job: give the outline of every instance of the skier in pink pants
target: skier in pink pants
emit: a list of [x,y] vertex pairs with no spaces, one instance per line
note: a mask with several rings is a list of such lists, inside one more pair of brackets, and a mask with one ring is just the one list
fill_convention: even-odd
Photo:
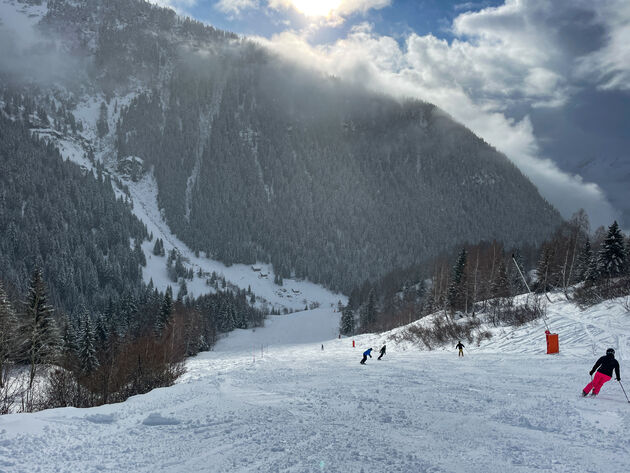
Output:
[[610,347],[606,352],[606,356],[599,358],[590,372],[591,377],[595,371],[595,375],[591,382],[583,389],[582,394],[583,396],[587,396],[592,389],[592,396],[596,396],[599,392],[604,383],[608,382],[612,379],[613,369],[616,373],[616,379],[620,382],[620,370],[618,361],[614,358],[615,350]]

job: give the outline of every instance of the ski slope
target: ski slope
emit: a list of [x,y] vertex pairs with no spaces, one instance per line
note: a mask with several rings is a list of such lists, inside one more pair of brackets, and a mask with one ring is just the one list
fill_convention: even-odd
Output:
[[356,336],[357,349],[352,347],[350,338],[336,339],[338,313],[323,309],[272,318],[263,329],[237,331],[220,341],[213,352],[203,353],[189,361],[187,374],[174,387],[155,390],[120,404],[88,409],[64,409],[0,417],[0,470],[4,473],[44,471],[67,472],[413,472],[630,472],[630,407],[615,380],[605,385],[598,399],[583,398],[578,394],[589,379],[591,364],[610,346],[617,348],[623,379],[629,368],[627,361],[630,315],[618,301],[604,303],[583,312],[558,297],[548,308],[548,325],[560,334],[560,355],[544,355],[544,325],[540,322],[516,329],[496,329],[494,338],[478,347],[469,346],[467,356],[459,360],[453,347],[426,353],[408,344],[388,344],[387,354],[381,362],[372,357],[364,367],[359,364],[361,352],[370,345],[377,351],[389,334]]

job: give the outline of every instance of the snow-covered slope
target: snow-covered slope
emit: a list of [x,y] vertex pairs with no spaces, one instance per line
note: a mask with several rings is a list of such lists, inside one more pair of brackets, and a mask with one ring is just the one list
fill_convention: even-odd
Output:
[[[188,294],[194,297],[214,292],[214,288],[207,284],[208,277],[214,272],[229,283],[242,289],[250,288],[257,297],[258,306],[279,311],[302,311],[307,307],[337,307],[339,303],[345,304],[348,300],[344,295],[331,292],[323,287],[304,280],[285,279],[282,286],[274,284],[274,273],[271,265],[261,263],[253,266],[236,264],[229,267],[218,261],[207,258],[203,254],[198,256],[171,231],[158,207],[156,182],[151,174],[144,174],[138,183],[117,172],[117,163],[113,150],[115,124],[121,111],[140,91],[111,99],[108,112],[110,133],[101,140],[97,140],[96,125],[99,107],[105,98],[86,96],[78,105],[75,115],[83,124],[84,130],[76,136],[67,136],[51,129],[32,129],[34,133],[55,143],[64,159],[73,161],[86,170],[93,170],[94,166],[87,157],[89,148],[93,143],[95,159],[103,163],[111,176],[118,177],[129,189],[134,214],[144,223],[154,238],[151,242],[145,241],[142,246],[147,262],[147,267],[143,269],[143,278],[146,283],[153,281],[154,286],[163,292],[170,285],[177,291],[178,283],[171,281],[167,271],[167,258],[154,255],[152,250],[157,238],[164,240],[164,248],[167,255],[173,249],[183,257],[185,268],[193,268],[194,276],[193,281],[186,281]],[[201,270],[202,276],[197,276]],[[116,189],[120,196],[121,191]]]
[[618,302],[608,302],[583,312],[561,299],[548,306],[550,328],[560,334],[561,353],[557,356],[544,355],[544,327],[541,322],[500,334],[480,347],[470,347],[466,357],[458,360],[454,349],[425,352],[388,344],[388,353],[381,362],[371,358],[365,367],[358,364],[362,350],[372,345],[377,350],[388,334],[357,336],[354,350],[350,339],[329,339],[338,322],[337,315],[320,310],[276,318],[255,332],[236,331],[218,344],[215,351],[202,354],[189,361],[189,371],[176,386],[155,391],[120,404],[88,409],[59,409],[28,415],[0,416],[0,470],[7,473],[39,471],[230,472],[359,472],[363,471],[420,472],[630,472],[629,448],[630,409],[617,382],[605,385],[598,399],[580,398],[579,392],[589,379],[591,364],[610,344],[618,349],[623,378],[627,372],[627,343],[630,332],[630,314]]
[[[630,358],[630,314],[628,310],[630,299],[617,299],[604,302],[583,312],[575,304],[568,302],[562,293],[548,294],[550,301],[545,298],[540,299],[541,308],[546,312],[546,319],[519,327],[495,327],[491,324],[485,322],[479,330],[486,330],[492,333],[492,338],[483,342],[479,347],[471,346],[466,348],[477,353],[515,353],[538,355],[546,352],[545,335],[545,320],[550,331],[558,334],[560,347],[559,357],[601,356],[602,347],[608,346],[615,347],[618,358],[626,356]],[[422,343],[401,342],[397,347],[402,350],[413,349],[426,349]],[[400,335],[407,327],[402,327],[388,332],[388,338],[400,339]],[[515,305],[526,303],[528,298],[524,295],[515,297]],[[431,323],[431,316],[411,324],[424,324]],[[437,350],[451,350],[451,347],[442,347]]]
[[[154,242],[144,242],[143,247],[147,260],[147,266],[142,275],[147,283],[151,279],[157,288],[163,290],[169,285],[177,286],[169,279],[166,268],[166,257],[154,256],[152,250],[156,238],[161,238],[164,242],[164,248],[167,255],[173,247],[185,260],[185,266],[193,269],[195,276],[193,281],[186,281],[189,294],[196,296],[213,291],[206,283],[208,275],[215,272],[234,285],[243,289],[251,288],[253,293],[267,301],[269,305],[278,309],[304,310],[305,306],[319,305],[326,308],[337,307],[339,302],[346,303],[348,298],[340,294],[335,294],[318,285],[305,281],[285,279],[282,287],[274,284],[274,274],[271,265],[261,263],[253,266],[238,264],[227,266],[220,262],[207,258],[202,253],[199,257],[171,232],[157,205],[157,187],[152,176],[144,176],[139,182],[125,181],[129,188],[134,206],[133,211],[136,216],[147,225],[148,231],[154,235]],[[196,276],[200,269],[205,274],[204,278]]]

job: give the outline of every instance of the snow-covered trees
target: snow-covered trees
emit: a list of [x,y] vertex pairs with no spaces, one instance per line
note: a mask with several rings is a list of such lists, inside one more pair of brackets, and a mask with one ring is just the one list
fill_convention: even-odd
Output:
[[0,392],[4,385],[8,374],[8,367],[14,357],[17,343],[16,336],[16,331],[17,321],[14,310],[3,287],[2,283],[0,283]]
[[360,313],[360,322],[361,330],[366,331],[372,329],[373,325],[377,319],[377,300],[376,291],[372,288],[368,296],[367,304],[361,308]]
[[447,296],[447,303],[451,311],[463,310],[467,309],[466,305],[467,299],[466,297],[468,293],[466,285],[467,285],[467,276],[465,272],[467,261],[467,254],[466,249],[463,248],[460,252],[456,262],[452,269],[451,280]]
[[[534,305],[528,313],[521,313],[509,307],[510,297],[528,291],[510,255],[517,261],[531,290],[539,293],[561,289],[568,299],[575,299],[580,305],[587,305],[604,299],[630,295],[630,269],[628,250],[630,239],[625,238],[615,221],[606,232],[603,227],[590,236],[588,219],[583,211],[579,211],[568,221],[559,226],[549,239],[534,247],[513,248],[509,253],[497,242],[470,245],[453,251],[450,256],[431,259],[421,265],[396,270],[374,283],[367,282],[351,291],[348,307],[361,315],[362,321],[371,300],[375,297],[381,310],[377,312],[376,323],[370,326],[385,330],[411,322],[425,315],[439,310],[450,311],[465,310],[474,317],[476,311],[490,308],[497,317],[494,322],[523,322],[536,317],[542,309]],[[416,292],[415,298],[410,288],[424,287],[424,281],[430,281],[426,290]],[[360,330],[367,330],[362,322]],[[532,271],[536,275],[530,279]]]
[[129,246],[130,241],[141,242],[146,236],[146,230],[133,214],[123,199],[117,199],[110,180],[87,173],[69,160],[65,162],[53,146],[37,139],[23,122],[9,120],[0,113],[0,251],[0,278],[23,293],[28,288],[33,264],[39,264],[45,274],[50,304],[72,315],[83,304],[96,311],[103,311],[109,299],[119,299],[125,291],[139,292],[142,283],[140,266],[145,256]]
[[165,256],[165,252],[163,240],[161,238],[157,238],[153,249],[153,254],[157,256]]
[[342,309],[342,313],[340,321],[340,333],[344,335],[350,335],[354,334],[355,327],[354,314],[353,310],[349,306]]
[[80,368],[80,372],[82,376],[89,376],[99,365],[99,363],[96,352],[96,337],[94,327],[89,313],[85,312],[81,321],[78,345],[78,356]]
[[621,276],[625,272],[626,262],[626,254],[624,238],[616,220],[610,227],[598,255],[598,269],[600,273],[609,277]]
[[[151,286],[143,287],[139,294],[129,291],[120,299],[110,299],[103,312],[83,305],[73,314],[55,313],[48,301],[42,270],[33,271],[28,297],[17,314],[14,308],[19,297],[11,293],[15,300],[11,301],[0,283],[0,405],[0,414],[18,410],[32,410],[48,407],[77,406],[84,407],[115,401],[162,386],[169,386],[182,373],[184,357],[209,348],[215,343],[217,332],[256,326],[263,324],[264,313],[249,304],[247,292],[232,287],[194,300],[188,297],[174,302],[171,288],[163,295]],[[16,379],[17,370],[8,369],[20,364],[27,367],[23,383]],[[5,389],[7,379],[11,380],[12,389]],[[41,370],[45,365],[51,370]]]
[[41,269],[36,267],[31,280],[25,311],[22,318],[19,330],[20,352],[24,360],[29,366],[29,388],[31,388],[36,375],[37,368],[40,364],[51,362],[56,354],[59,347],[59,339],[55,321],[53,317],[53,308],[48,304],[46,290]]
[[173,298],[172,289],[170,285],[166,290],[161,306],[157,315],[155,326],[155,331],[156,335],[160,336],[164,330],[170,323],[173,312]]
[[577,280],[586,282],[590,284],[596,282],[599,276],[597,265],[597,261],[591,247],[590,241],[587,237],[578,259],[577,275]]

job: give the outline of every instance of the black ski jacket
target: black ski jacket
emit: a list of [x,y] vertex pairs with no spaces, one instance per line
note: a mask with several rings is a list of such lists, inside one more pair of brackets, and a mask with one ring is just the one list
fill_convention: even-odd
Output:
[[386,348],[387,347],[383,346],[380,351],[381,354],[385,354],[386,350]]
[[614,357],[614,355],[605,355],[598,359],[590,372],[591,376],[596,370],[608,376],[612,377],[613,374],[613,370],[615,370],[617,379],[620,379],[620,369],[618,361]]
[[460,350],[464,348],[464,345],[460,343],[458,343],[455,348],[460,349]]

